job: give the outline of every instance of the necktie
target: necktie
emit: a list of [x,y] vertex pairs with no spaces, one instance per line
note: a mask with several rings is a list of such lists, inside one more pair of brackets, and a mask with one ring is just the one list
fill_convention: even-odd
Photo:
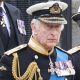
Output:
[[7,50],[7,48],[9,36],[7,28],[3,17],[3,10],[1,6],[0,8],[0,38],[2,39],[3,45],[5,50]]

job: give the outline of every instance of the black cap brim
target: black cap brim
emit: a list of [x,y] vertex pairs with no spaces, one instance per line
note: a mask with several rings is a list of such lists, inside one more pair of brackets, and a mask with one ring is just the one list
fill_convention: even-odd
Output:
[[73,15],[72,18],[73,20],[77,22],[79,19],[80,21],[80,13],[77,13]]
[[49,18],[45,17],[47,18],[40,18],[42,17],[38,18],[40,20],[46,23],[55,23],[59,24],[57,23],[62,24],[67,24],[67,20],[63,17],[47,17]]

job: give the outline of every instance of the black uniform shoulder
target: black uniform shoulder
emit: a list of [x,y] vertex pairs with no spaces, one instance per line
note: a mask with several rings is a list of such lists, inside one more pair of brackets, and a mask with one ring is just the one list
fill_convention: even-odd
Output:
[[16,47],[5,52],[4,55],[10,55],[14,53],[23,49],[28,46],[26,45],[28,44],[23,44],[21,45],[20,45]]
[[75,46],[77,47],[72,48],[69,50],[67,52],[72,55],[75,53],[78,53],[76,52],[80,51],[80,46]]

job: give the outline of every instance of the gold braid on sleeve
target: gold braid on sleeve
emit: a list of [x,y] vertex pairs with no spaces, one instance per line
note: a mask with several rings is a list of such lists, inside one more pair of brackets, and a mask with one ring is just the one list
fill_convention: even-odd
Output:
[[[40,69],[38,67],[37,63],[35,61],[30,63],[27,69],[23,75],[21,77],[20,72],[20,70],[19,61],[17,53],[13,53],[13,57],[12,66],[12,74],[15,80],[33,80],[33,76],[35,79],[35,80],[43,80],[42,76],[41,78]],[[36,74],[37,72],[39,76],[38,79],[37,79],[37,75]]]

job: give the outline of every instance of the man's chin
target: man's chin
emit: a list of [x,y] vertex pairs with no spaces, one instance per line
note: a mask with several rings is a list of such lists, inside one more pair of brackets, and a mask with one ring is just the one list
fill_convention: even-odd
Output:
[[48,48],[52,48],[51,49],[56,46],[56,44],[52,44],[51,43],[47,44]]

